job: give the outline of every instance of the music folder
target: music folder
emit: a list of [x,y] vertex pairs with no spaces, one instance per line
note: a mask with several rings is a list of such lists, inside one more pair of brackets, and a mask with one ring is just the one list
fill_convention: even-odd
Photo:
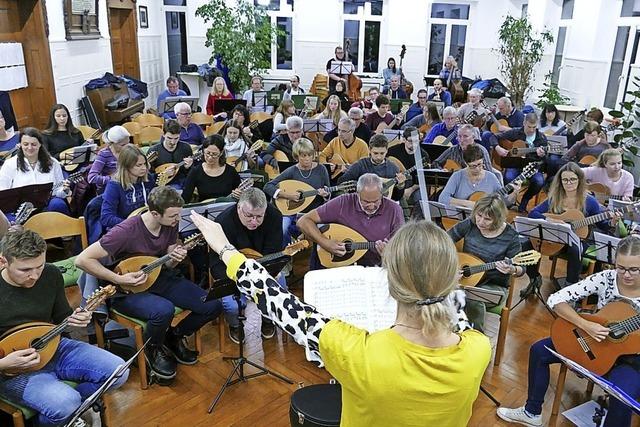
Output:
[[243,99],[216,99],[214,105],[214,109],[213,113],[216,114],[223,112],[228,112],[232,111],[235,106],[238,105],[246,106],[247,101]]
[[22,202],[31,202],[36,208],[41,209],[47,206],[51,197],[53,187],[53,183],[45,183],[43,184],[36,184],[4,190],[0,192],[0,205],[5,212],[15,212]]

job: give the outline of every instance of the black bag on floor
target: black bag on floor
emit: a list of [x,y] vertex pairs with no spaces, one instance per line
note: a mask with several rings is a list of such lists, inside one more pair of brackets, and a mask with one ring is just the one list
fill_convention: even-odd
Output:
[[292,427],[331,427],[340,425],[341,413],[341,385],[334,383],[332,384],[319,384],[307,386],[296,390],[292,395],[290,405],[290,422]]

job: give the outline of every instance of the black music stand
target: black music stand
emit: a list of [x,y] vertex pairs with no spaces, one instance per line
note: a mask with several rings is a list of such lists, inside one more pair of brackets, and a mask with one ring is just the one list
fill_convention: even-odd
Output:
[[310,132],[314,132],[325,133],[329,132],[334,129],[334,125],[332,119],[304,119],[303,124],[303,133]]
[[180,213],[179,232],[181,235],[188,232],[199,231],[193,223],[191,219],[191,213],[196,212],[209,219],[214,220],[222,212],[231,206],[235,205],[236,202],[212,202],[197,204],[199,203],[184,205]]
[[507,156],[505,157],[500,157],[500,166],[504,169],[509,168],[518,169],[522,169],[532,162],[530,158],[522,157]]
[[618,245],[621,239],[621,238],[614,237],[600,232],[594,231],[594,240],[596,252],[595,255],[597,261],[607,264],[615,265],[615,259]]
[[384,129],[382,133],[387,137],[389,143],[390,143],[396,140],[400,140],[402,136],[403,132],[403,130],[397,129]]
[[37,209],[41,209],[47,206],[51,197],[53,187],[53,183],[46,183],[44,184],[37,184],[14,188],[0,191],[0,205],[5,212],[15,212],[23,202],[31,202]]
[[[223,360],[232,361],[233,367],[225,382],[208,408],[208,414],[212,413],[227,387],[235,384],[241,382],[264,375],[271,375],[289,384],[295,384],[292,380],[278,373],[256,363],[248,359],[244,356],[244,325],[243,323],[246,319],[242,305],[240,292],[235,282],[229,279],[224,279],[213,284],[204,300],[218,299],[232,294],[238,307],[238,319],[240,323],[240,338],[238,346],[238,356],[232,357],[224,356]],[[272,277],[276,277],[292,257],[284,256],[273,261],[263,265]],[[259,370],[253,374],[245,375],[244,370],[245,363]],[[232,378],[237,375],[237,378]]]
[[91,162],[95,159],[97,151],[97,144],[85,144],[73,148],[73,152],[67,155],[65,159],[60,161],[63,167],[68,165],[77,164],[79,165]]
[[115,382],[115,381],[121,377],[136,359],[139,353],[143,351],[150,339],[150,337],[135,354],[122,365],[119,365],[106,381],[74,411],[64,426],[67,427],[72,427],[77,419],[88,410],[92,408],[101,414],[101,420],[103,425],[106,425],[103,415],[105,410],[104,403],[102,399],[103,396]]
[[214,105],[214,109],[213,113],[216,114],[223,112],[229,112],[233,110],[237,105],[241,105],[246,107],[247,101],[243,99],[217,99]]
[[[571,225],[564,223],[555,223],[540,219],[535,219],[523,217],[516,217],[514,221],[515,228],[522,237],[526,237],[537,240],[538,244],[534,249],[540,252],[544,241],[568,245],[581,245],[580,240],[576,234],[571,229]],[[528,286],[521,294],[521,298],[511,309],[512,311],[530,295],[533,294],[538,298],[553,317],[556,317],[554,313],[549,307],[541,294],[539,286]]]

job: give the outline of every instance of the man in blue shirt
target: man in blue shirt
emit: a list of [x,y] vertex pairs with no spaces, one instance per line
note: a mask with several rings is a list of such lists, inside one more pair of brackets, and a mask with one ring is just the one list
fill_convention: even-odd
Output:
[[427,89],[419,89],[417,95],[418,101],[410,106],[410,107],[406,114],[405,118],[406,122],[407,122],[423,113],[423,109],[427,103]]
[[162,111],[160,111],[161,102],[168,97],[172,97],[187,96],[186,91],[179,89],[179,80],[173,76],[169,76],[166,82],[167,89],[162,92],[158,95],[157,102],[157,109],[160,114],[165,113]]
[[452,102],[451,94],[443,87],[443,83],[441,79],[435,79],[433,83],[433,87],[434,91],[428,98],[429,101],[439,102],[443,102],[445,106],[451,106]]
[[[507,126],[497,123],[498,128],[498,132],[505,132],[511,129],[522,127],[524,122],[524,114],[513,106],[511,100],[507,97],[503,97],[498,100],[496,104],[498,112],[495,113],[495,120],[507,120]],[[486,130],[482,135],[482,145],[489,151],[492,145],[491,139],[493,133]],[[493,124],[490,120],[487,124],[488,128]]]
[[[429,144],[433,143],[436,137],[440,136],[449,137],[452,133],[457,132],[457,126],[458,120],[456,110],[454,107],[448,106],[443,111],[443,121],[432,126],[431,129],[423,141],[424,144]],[[451,142],[452,145],[458,145],[457,135],[453,135]]]
[[191,108],[189,104],[185,102],[180,102],[174,106],[174,113],[176,114],[176,118],[181,128],[180,131],[180,141],[187,142],[193,145],[201,145],[204,141],[205,137],[201,127],[191,122],[192,114]]

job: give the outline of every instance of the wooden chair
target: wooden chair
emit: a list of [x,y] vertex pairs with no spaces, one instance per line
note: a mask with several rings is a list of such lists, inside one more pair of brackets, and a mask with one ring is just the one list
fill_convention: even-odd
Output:
[[200,112],[196,112],[192,114],[192,120],[191,118],[192,123],[194,123],[202,127],[203,126],[208,126],[213,124],[213,116],[211,116],[205,113]]
[[164,124],[164,118],[160,117],[153,114],[146,113],[138,116],[133,120],[140,124],[143,128],[149,126],[162,128]]
[[215,122],[207,127],[204,133],[206,137],[214,134],[218,134],[225,124],[225,121],[218,121],[220,122]]
[[77,128],[82,133],[83,137],[85,140],[91,138],[95,134],[97,130],[89,126],[83,125],[78,125]]
[[498,306],[491,309],[487,309],[487,312],[495,314],[500,317],[500,323],[494,360],[494,366],[499,366],[504,350],[508,328],[510,315],[510,308],[512,303],[515,284],[515,276],[510,276],[509,287],[506,302],[502,307]]
[[163,134],[163,130],[161,128],[148,126],[141,129],[141,131],[134,138],[136,145],[141,146],[148,145],[152,145],[160,141]]
[[135,142],[137,134],[142,130],[142,125],[141,127],[140,123],[133,121],[135,122],[126,122],[121,125],[130,133],[130,135],[134,138],[134,142]]
[[260,123],[267,120],[271,119],[274,117],[270,114],[265,112],[255,112],[250,114],[250,121],[252,122],[256,120]]

